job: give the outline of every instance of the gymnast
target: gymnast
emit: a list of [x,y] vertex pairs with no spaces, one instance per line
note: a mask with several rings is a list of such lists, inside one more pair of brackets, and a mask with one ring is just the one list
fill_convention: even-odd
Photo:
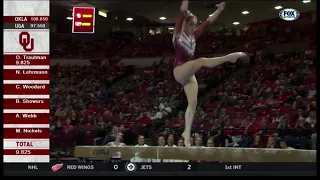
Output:
[[214,13],[210,16],[197,28],[197,17],[188,11],[189,1],[187,0],[182,0],[180,11],[175,26],[173,36],[173,42],[175,50],[175,58],[173,66],[173,73],[176,80],[179,83],[183,86],[188,102],[188,106],[185,113],[185,128],[182,136],[184,139],[184,143],[186,147],[190,147],[189,141],[191,134],[191,128],[197,105],[198,85],[197,81],[195,77],[195,73],[201,68],[213,68],[218,66],[224,63],[229,62],[235,63],[238,59],[246,56],[246,54],[242,52],[237,52],[229,54],[225,56],[212,58],[203,58],[193,59],[195,48],[196,50],[196,39],[200,37],[208,26],[213,23],[222,12],[226,6],[224,2],[216,5],[217,9]]

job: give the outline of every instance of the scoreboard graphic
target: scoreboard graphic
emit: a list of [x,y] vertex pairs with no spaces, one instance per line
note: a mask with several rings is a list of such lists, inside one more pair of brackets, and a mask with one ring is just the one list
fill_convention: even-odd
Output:
[[73,16],[72,29],[72,33],[94,33],[95,23],[95,8],[93,7],[74,7],[73,10]]
[[3,61],[3,85],[4,89],[3,100],[3,130],[4,134],[3,143],[3,163],[50,163],[50,113],[49,95],[50,89],[50,0],[18,0],[4,0],[4,10],[3,14],[4,26],[3,32],[4,36],[3,44],[4,48]]

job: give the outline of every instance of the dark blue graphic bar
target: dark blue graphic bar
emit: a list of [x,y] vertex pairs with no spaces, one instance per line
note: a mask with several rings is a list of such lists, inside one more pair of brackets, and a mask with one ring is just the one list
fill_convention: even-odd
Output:
[[94,162],[90,163],[68,162],[64,162],[58,165],[51,163],[48,164],[44,163],[22,163],[4,163],[4,174],[7,175],[28,174],[36,175],[41,174],[64,175],[68,174],[72,175],[89,174],[96,174],[103,175],[101,174],[118,175],[132,173],[136,175],[141,174],[157,173],[163,175],[172,173],[177,175],[181,174],[181,175],[197,173],[198,174],[214,174],[218,175],[227,174],[241,174],[252,173],[256,174],[279,173],[310,174],[316,175],[316,163],[221,163],[217,162],[209,163],[133,163],[127,162],[114,163]]

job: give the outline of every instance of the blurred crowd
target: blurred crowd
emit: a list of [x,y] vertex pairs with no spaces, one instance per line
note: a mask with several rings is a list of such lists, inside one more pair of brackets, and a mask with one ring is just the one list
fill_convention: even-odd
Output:
[[[251,52],[250,62],[246,65],[240,63],[224,65],[214,69],[203,69],[196,74],[199,85],[199,96],[200,102],[196,112],[190,142],[193,146],[224,147],[236,147],[298,149],[316,149],[316,71],[314,49],[306,52],[299,51],[284,53],[266,53],[262,51],[266,46],[304,41],[315,41],[315,25],[310,23],[304,24],[294,23],[293,27],[286,23],[272,23],[268,24],[258,24],[238,33],[225,29],[214,33],[208,32],[199,40],[196,52],[208,56],[215,53],[224,53],[239,50]],[[121,141],[128,145],[184,146],[180,137],[184,124],[184,112],[187,103],[182,87],[175,81],[172,75],[172,62],[163,60],[146,68],[140,68],[115,64],[108,64],[84,66],[76,65],[63,66],[57,65],[51,67],[51,112],[51,154],[53,158],[72,157],[75,145],[109,145],[111,141],[117,143]],[[172,53],[171,35],[156,35],[140,41],[134,40],[129,44],[122,39],[113,38],[96,43],[83,40],[76,40],[70,35],[56,35],[51,47],[53,57],[57,58],[130,57],[154,57]]]
[[[201,55],[216,53],[217,54],[239,51],[251,52],[255,52],[274,44],[282,44],[305,41],[315,40],[314,38],[316,31],[316,24],[310,21],[311,13],[301,13],[300,18],[293,23],[278,19],[274,19],[255,23],[238,30],[230,29],[224,27],[220,30],[215,32],[206,32],[198,41],[196,49],[196,54]],[[68,34],[51,34],[51,56],[57,58],[100,58],[105,57],[109,58],[114,57],[130,58],[143,57],[160,57],[173,55],[172,34],[168,33],[164,34],[149,35],[141,39],[127,32],[113,32],[108,36],[89,38],[84,38],[80,35]]]

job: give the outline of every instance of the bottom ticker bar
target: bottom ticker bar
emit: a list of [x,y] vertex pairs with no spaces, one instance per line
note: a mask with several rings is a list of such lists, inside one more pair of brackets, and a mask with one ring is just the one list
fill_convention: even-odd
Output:
[[60,163],[4,163],[4,173],[35,173],[33,172],[41,173],[114,173],[119,173],[123,172],[132,173],[142,173],[146,172],[159,173],[169,173],[173,172],[178,173],[190,173],[194,172],[203,173],[227,173],[231,172],[242,173],[244,172],[249,173],[260,173],[267,172],[265,173],[273,172],[277,173],[286,172],[299,173],[316,172],[316,163],[241,163],[243,164],[235,163],[162,163],[132,163],[128,162],[112,163],[97,162],[89,163],[84,163],[76,162],[72,163],[68,162],[64,162]]
[[4,176],[36,176],[34,175],[41,176],[317,176],[317,172],[293,172],[289,171],[291,172],[272,172],[274,173],[266,172],[231,172],[233,173],[227,172],[187,172],[189,173],[181,172],[148,172],[150,173],[140,172],[131,173],[123,172],[116,173],[112,172],[81,172],[77,173],[65,172],[54,173],[50,172],[44,173],[45,172],[36,173],[32,172],[26,173],[27,172],[21,173],[17,173],[19,174],[12,172],[8,173],[4,173]]

